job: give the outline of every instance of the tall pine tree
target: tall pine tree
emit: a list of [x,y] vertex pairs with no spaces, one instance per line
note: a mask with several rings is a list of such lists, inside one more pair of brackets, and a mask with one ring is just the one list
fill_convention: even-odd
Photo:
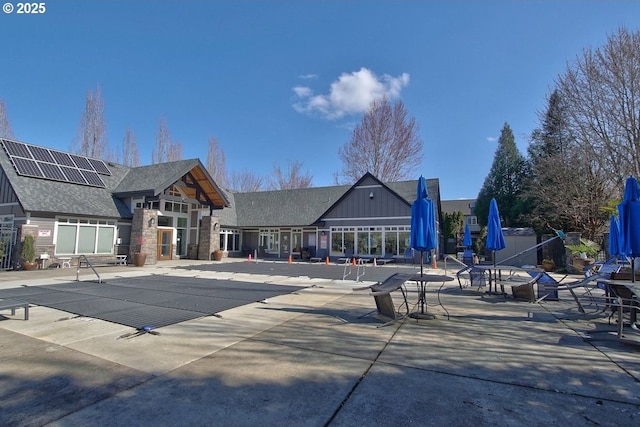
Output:
[[505,123],[502,129],[497,148],[491,168],[478,195],[474,212],[478,218],[480,225],[486,225],[488,216],[490,200],[495,197],[499,207],[503,227],[511,227],[524,226],[524,214],[527,208],[524,197],[525,179],[528,173],[528,165],[523,155],[518,151],[513,133],[509,125]]

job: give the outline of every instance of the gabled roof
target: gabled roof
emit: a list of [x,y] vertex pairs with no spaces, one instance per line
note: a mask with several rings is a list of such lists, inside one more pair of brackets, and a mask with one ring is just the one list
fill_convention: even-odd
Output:
[[354,184],[345,192],[343,193],[341,197],[332,204],[329,208],[322,212],[320,216],[316,218],[315,222],[319,222],[326,215],[338,205],[344,201],[354,190],[362,185],[366,184],[370,185],[372,184],[381,186],[394,195],[400,200],[408,205],[412,204],[397,193],[391,189],[381,181],[379,180],[369,172],[367,172]]
[[224,193],[219,189],[202,164],[198,159],[184,160],[154,165],[133,168],[109,162],[107,164],[112,175],[100,175],[105,184],[104,188],[83,185],[19,175],[4,149],[0,149],[0,166],[25,212],[76,215],[115,218],[131,218],[130,209],[120,198],[138,195],[156,196],[175,183],[179,185],[188,198],[203,204],[210,204],[217,209],[229,205],[229,201]]
[[199,159],[189,159],[146,166],[131,168],[113,192],[118,197],[124,197],[136,195],[157,196],[176,183],[189,199],[202,203],[211,204],[216,208],[221,208],[230,204],[225,194],[213,180]]
[[[309,226],[315,224],[340,200],[351,190],[359,184],[345,185],[286,190],[265,191],[248,193],[230,193],[233,200],[232,208],[226,208],[215,214],[220,217],[222,225],[242,227],[266,227]],[[358,182],[369,176],[374,179],[409,205],[416,199],[417,180],[403,181],[383,184],[369,173],[362,178]],[[429,195],[432,199],[439,201],[439,179],[427,179]]]
[[319,187],[289,190],[281,190],[234,194],[236,206],[236,213],[238,221],[237,226],[242,227],[304,226],[313,224],[320,214],[325,211],[348,190],[351,186],[333,186],[329,187]]

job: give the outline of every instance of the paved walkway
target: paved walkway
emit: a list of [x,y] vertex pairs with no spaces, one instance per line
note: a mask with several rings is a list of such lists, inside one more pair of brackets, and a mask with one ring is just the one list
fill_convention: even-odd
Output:
[[[640,425],[640,348],[615,342],[586,342],[581,338],[589,330],[610,328],[605,315],[578,317],[572,299],[536,304],[485,294],[470,289],[460,290],[455,282],[446,283],[439,297],[444,307],[432,305],[427,309],[437,317],[432,320],[407,319],[381,328],[382,320],[370,313],[376,306],[367,291],[352,291],[363,284],[350,281],[270,274],[268,268],[251,274],[195,268],[208,262],[178,261],[143,267],[108,267],[98,270],[108,283],[108,277],[158,274],[304,285],[305,290],[222,312],[220,317],[205,317],[158,329],[159,335],[145,334],[125,337],[132,328],[38,306],[31,308],[29,321],[4,310],[0,316],[0,426],[348,426],[509,426],[584,425],[617,426]],[[75,269],[0,273],[1,288],[75,280]],[[433,305],[439,296],[429,288],[427,301]],[[80,280],[92,280],[86,270],[81,270]],[[409,285],[411,302],[417,299],[415,290]],[[189,262],[189,269],[175,267]]]

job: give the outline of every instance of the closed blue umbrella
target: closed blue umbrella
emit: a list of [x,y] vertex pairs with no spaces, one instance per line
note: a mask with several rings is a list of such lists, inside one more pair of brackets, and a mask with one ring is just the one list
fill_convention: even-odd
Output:
[[[420,176],[417,185],[417,196],[411,208],[411,247],[415,250],[420,251],[420,276],[423,277],[423,264],[424,252],[433,250],[437,247],[436,228],[435,213],[433,201],[428,196],[428,192],[425,178]],[[424,282],[420,281],[420,291],[419,302],[422,308],[420,313],[425,316],[425,291]]]
[[621,239],[619,221],[615,215],[611,215],[610,219],[609,238],[608,240],[609,254],[616,257],[622,255],[621,246]]
[[626,181],[624,194],[622,202],[618,206],[620,228],[621,244],[620,248],[621,254],[631,258],[632,275],[631,275],[632,281],[635,281],[635,269],[634,262],[636,257],[640,256],[640,187],[636,178],[631,176]]
[[[498,207],[495,198],[492,198],[490,204],[488,218],[488,226],[486,244],[486,248],[492,251],[492,255],[494,267],[496,266],[496,252],[505,248],[506,246],[501,224]],[[496,275],[497,280],[497,272]]]
[[425,178],[421,176],[418,181],[417,188],[417,195],[416,199],[412,205],[411,212],[411,247],[421,252],[429,251],[436,248],[436,237],[435,214],[433,201],[428,196],[428,192]]
[[472,241],[470,229],[468,224],[466,224],[465,227],[463,240],[463,244],[466,248],[470,248],[472,244]]

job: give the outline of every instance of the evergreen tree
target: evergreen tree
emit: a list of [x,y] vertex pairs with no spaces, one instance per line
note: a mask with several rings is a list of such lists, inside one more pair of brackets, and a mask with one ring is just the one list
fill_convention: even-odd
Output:
[[528,164],[522,154],[518,151],[512,131],[509,125],[505,123],[501,132],[491,169],[486,177],[477,198],[474,212],[481,224],[486,226],[490,201],[494,197],[498,204],[501,216],[502,225],[506,227],[521,226],[525,225],[524,220],[524,214],[528,208],[527,200],[524,196],[525,178],[528,173]]

